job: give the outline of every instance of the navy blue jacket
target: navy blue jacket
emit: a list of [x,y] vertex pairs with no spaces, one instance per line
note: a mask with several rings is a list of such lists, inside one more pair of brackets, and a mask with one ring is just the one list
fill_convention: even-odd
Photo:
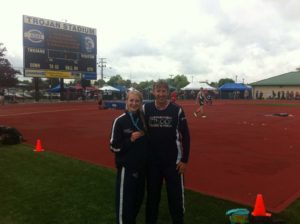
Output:
[[169,165],[172,164],[176,164],[181,161],[182,162],[187,163],[189,158],[190,146],[190,138],[188,126],[186,118],[183,109],[178,105],[174,103],[170,103],[164,110],[158,110],[155,106],[155,102],[151,102],[144,105],[145,118],[148,128],[149,139],[150,145],[149,151],[151,160],[157,160],[161,164]]
[[[114,120],[112,127],[110,142],[110,147],[111,151],[115,153],[115,162],[117,167],[125,166],[124,167],[136,170],[144,169],[146,165],[148,155],[147,154],[147,139],[146,134],[138,139],[131,143],[130,137],[132,132],[138,131],[138,129],[142,130],[146,133],[139,113],[134,113],[133,115],[134,123],[132,120],[129,115],[129,111],[127,111],[121,115]],[[136,122],[136,125],[133,124]]]

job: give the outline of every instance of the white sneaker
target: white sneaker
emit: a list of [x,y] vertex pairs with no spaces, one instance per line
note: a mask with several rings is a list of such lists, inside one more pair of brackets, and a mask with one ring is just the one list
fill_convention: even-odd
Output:
[[204,115],[202,115],[202,118],[206,118],[206,116]]
[[197,117],[197,113],[195,112],[192,114],[196,117]]

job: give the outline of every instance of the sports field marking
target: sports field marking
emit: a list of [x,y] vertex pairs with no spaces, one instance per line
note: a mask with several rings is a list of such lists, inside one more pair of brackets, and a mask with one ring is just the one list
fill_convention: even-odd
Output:
[[[65,110],[67,109],[63,110],[56,110],[44,111],[34,112],[20,113],[10,114],[0,115],[0,117],[5,117],[16,116],[31,115],[36,114],[51,113],[64,112],[73,111],[77,111],[82,110],[84,109],[83,108],[79,109],[73,109]],[[83,110],[87,111],[89,109],[85,109]],[[90,110],[92,110],[91,108]]]

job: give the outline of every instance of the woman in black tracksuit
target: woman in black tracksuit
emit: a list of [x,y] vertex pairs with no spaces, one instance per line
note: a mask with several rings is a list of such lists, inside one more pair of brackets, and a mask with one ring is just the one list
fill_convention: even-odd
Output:
[[142,96],[140,92],[136,91],[130,91],[127,96],[126,103],[127,110],[121,115],[114,120],[112,128],[110,143],[110,148],[115,154],[115,161],[117,169],[116,192],[116,224],[135,224],[136,217],[138,213],[144,197],[145,181],[145,172],[147,160],[147,149],[146,126],[144,120],[143,114],[140,109],[142,104]]

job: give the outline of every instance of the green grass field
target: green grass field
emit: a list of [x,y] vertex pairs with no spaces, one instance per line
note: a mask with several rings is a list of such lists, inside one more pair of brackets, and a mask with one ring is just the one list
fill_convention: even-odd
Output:
[[[1,145],[0,148],[0,224],[53,224],[57,223],[62,224],[97,224],[111,224],[115,223],[114,216],[114,193],[115,171],[95,165],[73,159],[50,152],[43,152],[39,153],[33,152],[33,148],[26,145],[6,146]],[[228,223],[228,217],[224,216],[226,211],[233,208],[245,208],[245,206],[211,197],[186,190],[186,210],[185,223],[190,224],[217,224]],[[289,224],[300,224],[300,200],[298,199],[294,204],[277,216],[285,220]],[[165,193],[163,195],[160,210],[159,224],[165,224],[171,223],[169,216]],[[142,208],[137,223],[140,224],[144,223],[144,208]]]

